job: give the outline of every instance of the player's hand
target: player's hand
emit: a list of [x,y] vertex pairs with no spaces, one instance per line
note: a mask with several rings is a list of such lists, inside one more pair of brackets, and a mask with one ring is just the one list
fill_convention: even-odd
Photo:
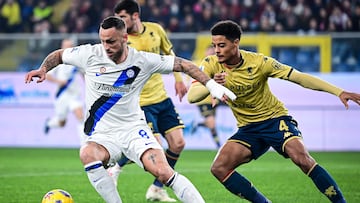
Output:
[[208,81],[205,86],[207,87],[211,95],[216,98],[224,102],[228,101],[229,99],[234,100],[236,99],[236,95],[231,91],[225,87],[215,82],[216,81],[212,79]]
[[344,105],[347,110],[349,108],[348,101],[351,100],[353,101],[359,105],[360,105],[360,94],[354,93],[343,91],[339,96],[339,97],[341,101]]
[[46,78],[46,72],[42,69],[36,69],[38,70],[33,70],[27,73],[25,77],[25,83],[29,83],[33,81],[33,78],[38,78],[37,83],[43,82]]
[[186,86],[183,81],[179,81],[181,82],[175,82],[175,86],[176,96],[180,97],[179,98],[179,101],[182,102],[182,99],[186,94],[188,90]]
[[216,80],[214,81],[221,85],[224,85],[225,83],[225,76],[228,75],[224,72],[220,73],[217,73],[215,74],[213,79]]

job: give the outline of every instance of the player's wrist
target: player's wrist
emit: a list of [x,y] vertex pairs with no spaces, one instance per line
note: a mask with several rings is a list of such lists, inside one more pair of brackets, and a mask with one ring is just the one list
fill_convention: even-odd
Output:
[[209,89],[210,92],[212,92],[210,91],[218,86],[218,85],[215,81],[214,79],[211,79],[207,81],[205,85],[207,89]]

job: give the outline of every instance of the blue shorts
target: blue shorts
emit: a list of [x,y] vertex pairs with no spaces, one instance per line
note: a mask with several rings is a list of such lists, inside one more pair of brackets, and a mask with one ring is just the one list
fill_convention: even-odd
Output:
[[146,119],[148,124],[152,130],[154,134],[154,135],[159,134],[164,135],[169,132],[173,129],[182,128],[186,127],[185,126],[179,115],[176,110],[174,105],[171,99],[169,98],[168,98],[163,101],[159,103],[150,105],[144,106],[141,107],[145,114]]
[[265,153],[271,147],[286,158],[289,156],[284,152],[284,148],[287,141],[294,138],[301,138],[302,136],[297,126],[297,122],[290,116],[283,116],[281,117],[267,120],[247,125],[248,126],[240,127],[238,130],[233,136],[228,139],[229,142],[237,142],[245,146],[251,150],[252,154],[252,159],[256,159]]
[[202,116],[206,118],[206,117],[211,116],[215,116],[215,108],[217,107],[212,107],[212,104],[199,104],[198,107]]

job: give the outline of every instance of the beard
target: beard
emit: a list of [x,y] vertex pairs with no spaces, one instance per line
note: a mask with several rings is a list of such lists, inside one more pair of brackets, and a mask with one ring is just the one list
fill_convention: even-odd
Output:
[[116,53],[115,51],[111,57],[110,56],[111,60],[113,60],[116,64],[117,62],[121,57],[123,53],[124,49],[122,46]]

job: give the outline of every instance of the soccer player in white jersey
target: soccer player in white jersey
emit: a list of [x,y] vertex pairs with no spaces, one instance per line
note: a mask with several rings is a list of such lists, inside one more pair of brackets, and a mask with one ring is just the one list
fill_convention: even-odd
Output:
[[[146,120],[160,144],[162,143],[161,137],[163,137],[167,144],[167,149],[164,149],[166,158],[170,166],[174,169],[185,146],[185,140],[183,134],[183,129],[185,126],[172,100],[167,93],[161,73],[157,73],[152,75],[144,86],[140,95],[140,104],[141,108],[144,112]],[[146,22],[141,20],[141,9],[139,3],[135,0],[120,0],[114,7],[114,15],[122,18],[126,24],[128,36],[128,45],[139,51],[144,51],[166,55],[176,55],[173,51],[173,46],[166,33],[160,24],[153,22]],[[177,201],[170,197],[165,189],[163,184],[159,180],[155,179],[146,191],[145,198],[150,201],[173,202]],[[183,97],[187,92],[187,88],[183,81],[182,73],[178,72],[173,72],[175,83],[174,85],[176,94],[181,102]],[[130,162],[124,155],[114,166],[107,169],[110,175],[114,180],[115,184],[117,184],[119,174],[124,166]]]
[[62,63],[74,65],[83,70],[85,79],[85,98],[87,111],[84,130],[88,137],[85,144],[80,148],[80,157],[90,182],[103,199],[108,203],[121,203],[122,201],[115,185],[105,168],[110,163],[115,163],[123,154],[150,173],[167,186],[172,189],[180,201],[198,203],[205,202],[201,195],[192,183],[184,176],[174,171],[167,162],[162,147],[155,138],[146,122],[145,117],[139,105],[139,96],[143,86],[153,73],[169,73],[174,71],[186,73],[201,83],[205,85],[213,96],[223,101],[234,100],[235,96],[231,91],[211,79],[205,74],[193,63],[183,58],[171,56],[163,56],[158,54],[138,51],[133,48],[127,46],[127,33],[124,21],[120,17],[111,16],[104,19],[100,25],[99,34],[101,44],[89,45],[83,45],[72,48],[55,50],[44,59],[39,69],[28,72],[25,77],[25,83],[30,83],[34,78],[38,78],[37,83],[44,81],[48,71]]
[[[85,135],[83,131],[83,121],[84,117],[83,110],[83,102],[81,96],[81,84],[76,80],[76,76],[80,74],[76,67],[72,65],[61,64],[57,67],[47,73],[47,80],[54,83],[58,85],[58,88],[56,92],[54,105],[55,113],[52,117],[46,120],[44,132],[48,135],[50,128],[57,128],[64,127],[66,123],[69,111],[73,112],[78,122],[77,125],[77,130],[81,143],[84,141]],[[61,43],[61,48],[63,49],[72,47],[75,45],[71,39],[63,39]]]

